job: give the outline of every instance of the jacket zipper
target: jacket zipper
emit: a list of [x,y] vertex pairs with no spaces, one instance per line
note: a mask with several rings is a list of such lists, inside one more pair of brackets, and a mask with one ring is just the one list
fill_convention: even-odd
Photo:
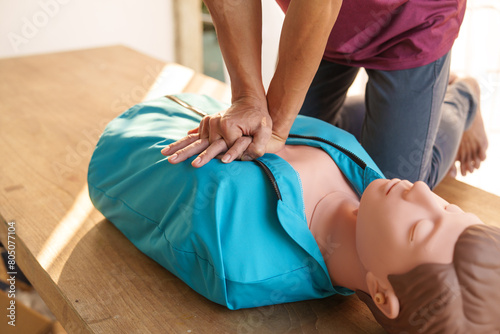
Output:
[[364,170],[366,168],[367,164],[360,158],[351,151],[346,149],[343,147],[330,141],[320,137],[312,136],[306,136],[294,134],[289,134],[289,138],[298,138],[309,139],[319,141],[325,143],[334,147],[346,155]]
[[169,99],[187,109],[194,112],[195,113],[202,117],[204,117],[208,115],[208,114],[197,108],[184,101],[177,97],[173,95],[165,95],[165,97]]
[[[364,161],[351,151],[346,149],[343,147],[330,141],[320,137],[312,136],[306,136],[294,134],[289,134],[289,138],[298,138],[314,140],[322,142],[327,144],[335,148],[343,153],[347,156],[359,166],[364,170],[367,165]],[[262,167],[265,173],[271,182],[273,186],[279,200],[282,199],[280,191],[275,178],[273,174],[270,170],[267,165],[265,165],[262,161],[258,160],[253,160],[257,163]]]
[[282,199],[280,191],[275,178],[273,174],[270,170],[268,166],[261,161],[259,160],[253,160],[262,167],[265,173],[271,182],[277,195],[279,201],[280,200]]

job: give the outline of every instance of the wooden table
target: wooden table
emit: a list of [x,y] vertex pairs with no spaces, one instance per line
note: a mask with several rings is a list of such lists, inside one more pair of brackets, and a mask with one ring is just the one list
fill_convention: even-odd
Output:
[[[181,92],[199,92],[218,98],[227,98],[226,85],[175,64],[166,64],[121,46],[0,60],[0,239],[6,246],[9,222],[15,222],[15,247],[17,263],[65,328],[70,333],[306,333],[321,332],[350,333],[384,333],[367,309],[355,296],[345,297],[335,296],[325,299],[235,311],[230,311],[201,297],[179,280],[140,252],[90,204],[86,182],[86,172],[92,151],[105,124],[130,106],[148,97]],[[500,209],[500,198],[454,180],[447,180],[436,190],[439,194],[469,211],[477,213],[485,222],[494,223]],[[0,310],[0,319],[5,319],[4,310]]]

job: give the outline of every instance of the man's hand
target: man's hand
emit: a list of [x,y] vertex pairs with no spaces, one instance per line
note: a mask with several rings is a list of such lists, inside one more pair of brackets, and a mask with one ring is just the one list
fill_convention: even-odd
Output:
[[163,155],[171,155],[168,162],[175,163],[183,161],[194,155],[199,154],[192,164],[195,167],[201,167],[212,159],[223,154],[222,161],[228,163],[236,159],[249,160],[255,159],[267,152],[275,152],[283,147],[286,139],[272,134],[272,122],[267,110],[267,103],[258,99],[246,97],[235,101],[227,111],[204,117],[198,128],[189,131],[187,136],[161,150]]

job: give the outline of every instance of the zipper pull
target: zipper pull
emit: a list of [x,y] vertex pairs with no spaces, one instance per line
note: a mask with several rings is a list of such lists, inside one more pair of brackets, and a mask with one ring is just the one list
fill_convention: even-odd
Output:
[[175,96],[171,95],[166,95],[165,97],[175,102],[185,108],[190,110],[203,117],[206,116],[208,116],[208,114],[193,106]]

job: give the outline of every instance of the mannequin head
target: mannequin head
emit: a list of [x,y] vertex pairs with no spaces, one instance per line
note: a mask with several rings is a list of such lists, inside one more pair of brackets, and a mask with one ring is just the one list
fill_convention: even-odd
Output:
[[[382,179],[371,182],[361,198],[356,225],[356,245],[359,257],[366,270],[367,293],[358,292],[359,296],[370,308],[379,322],[390,332],[426,333],[439,331],[446,327],[435,326],[453,326],[462,322],[461,328],[469,328],[464,319],[488,323],[498,321],[499,315],[491,312],[499,312],[500,296],[492,295],[490,290],[500,291],[500,233],[498,228],[484,225],[477,216],[465,212],[431,192],[425,183]],[[474,276],[470,275],[471,269],[482,274]],[[485,309],[477,305],[488,305]],[[480,291],[475,293],[471,296],[470,291]]]

